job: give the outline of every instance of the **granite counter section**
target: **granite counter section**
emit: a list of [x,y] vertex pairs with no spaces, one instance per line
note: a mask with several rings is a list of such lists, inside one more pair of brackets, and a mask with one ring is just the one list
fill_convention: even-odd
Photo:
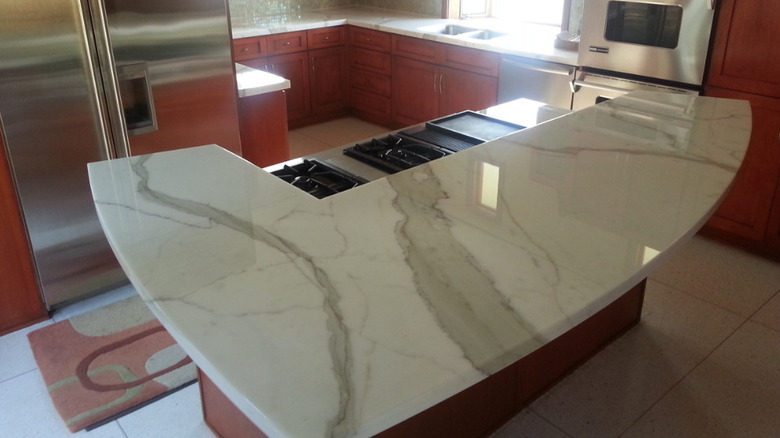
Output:
[[369,437],[484,379],[579,324],[639,282],[699,228],[718,205],[740,165],[750,136],[751,117],[748,102],[658,93],[618,98],[319,201],[217,146],[206,146],[90,164],[89,173],[99,217],[118,259],[144,300],[190,356],[250,419],[270,437]]
[[[564,64],[573,66],[577,66],[577,52],[555,48],[554,43],[560,29],[553,26],[509,23],[494,19],[450,20],[408,14],[398,11],[366,7],[343,7],[318,10],[306,10],[276,15],[257,17],[247,17],[243,20],[232,19],[233,38],[239,38],[310,29],[348,24],[387,32],[451,44]],[[487,28],[507,34],[505,36],[484,40],[447,35],[439,32],[447,23],[459,23],[470,27]]]

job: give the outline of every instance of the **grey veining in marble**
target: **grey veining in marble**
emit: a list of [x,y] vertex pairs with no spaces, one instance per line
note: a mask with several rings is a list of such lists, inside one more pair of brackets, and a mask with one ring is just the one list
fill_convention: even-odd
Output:
[[118,259],[144,300],[183,348],[241,410],[270,437],[369,437],[455,394],[549,342],[615,300],[644,277],[702,225],[721,200],[740,165],[750,134],[750,109],[747,102],[655,93],[637,93],[568,115],[319,201],[215,145],[89,164],[89,174],[99,218]]

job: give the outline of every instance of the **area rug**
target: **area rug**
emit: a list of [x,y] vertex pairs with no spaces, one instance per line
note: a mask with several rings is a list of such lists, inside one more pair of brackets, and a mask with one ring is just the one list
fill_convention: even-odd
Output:
[[116,303],[31,332],[28,336],[33,353],[56,409],[71,432],[94,427],[139,408],[196,380],[195,366],[148,309],[139,297],[133,297]]

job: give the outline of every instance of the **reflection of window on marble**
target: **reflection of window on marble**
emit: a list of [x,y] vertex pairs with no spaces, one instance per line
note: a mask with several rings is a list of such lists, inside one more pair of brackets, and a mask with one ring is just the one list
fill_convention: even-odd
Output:
[[479,205],[491,211],[495,212],[498,207],[499,180],[500,172],[500,167],[486,162],[480,162],[478,174],[478,191],[477,193]]
[[642,253],[642,265],[646,264],[656,257],[660,252],[650,247],[644,246]]

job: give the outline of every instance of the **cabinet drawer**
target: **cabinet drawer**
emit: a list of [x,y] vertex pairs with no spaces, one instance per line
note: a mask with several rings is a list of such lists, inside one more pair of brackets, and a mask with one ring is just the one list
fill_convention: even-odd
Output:
[[311,30],[307,31],[307,36],[308,48],[311,49],[323,48],[341,45],[346,45],[346,32],[344,26],[339,26],[337,27],[329,27]]
[[391,114],[391,102],[390,98],[378,95],[358,89],[353,88],[350,95],[351,101],[351,106],[357,110],[378,116],[387,124]]
[[384,53],[371,50],[367,50],[359,47],[352,47],[351,52],[351,65],[363,69],[372,71],[378,73],[387,74],[391,74],[391,55],[388,53]]
[[378,51],[387,52],[389,53],[391,48],[391,36],[389,33],[356,27],[350,27],[349,32],[350,37],[349,40],[351,45]]
[[350,78],[352,87],[387,97],[391,97],[391,81],[389,76],[358,69],[353,67],[352,69]]
[[443,52],[441,44],[431,41],[402,36],[392,35],[392,53],[395,55],[400,55],[426,62],[441,63],[443,59]]
[[243,38],[232,41],[233,49],[233,56],[235,61],[250,59],[267,55],[267,43],[265,37],[253,37],[249,38]]
[[444,51],[444,65],[458,69],[497,77],[499,73],[500,57],[497,53],[481,50],[447,45]]
[[266,37],[268,41],[268,49],[269,55],[275,55],[298,52],[307,50],[307,38],[305,30],[298,32],[291,32],[273,35]]

